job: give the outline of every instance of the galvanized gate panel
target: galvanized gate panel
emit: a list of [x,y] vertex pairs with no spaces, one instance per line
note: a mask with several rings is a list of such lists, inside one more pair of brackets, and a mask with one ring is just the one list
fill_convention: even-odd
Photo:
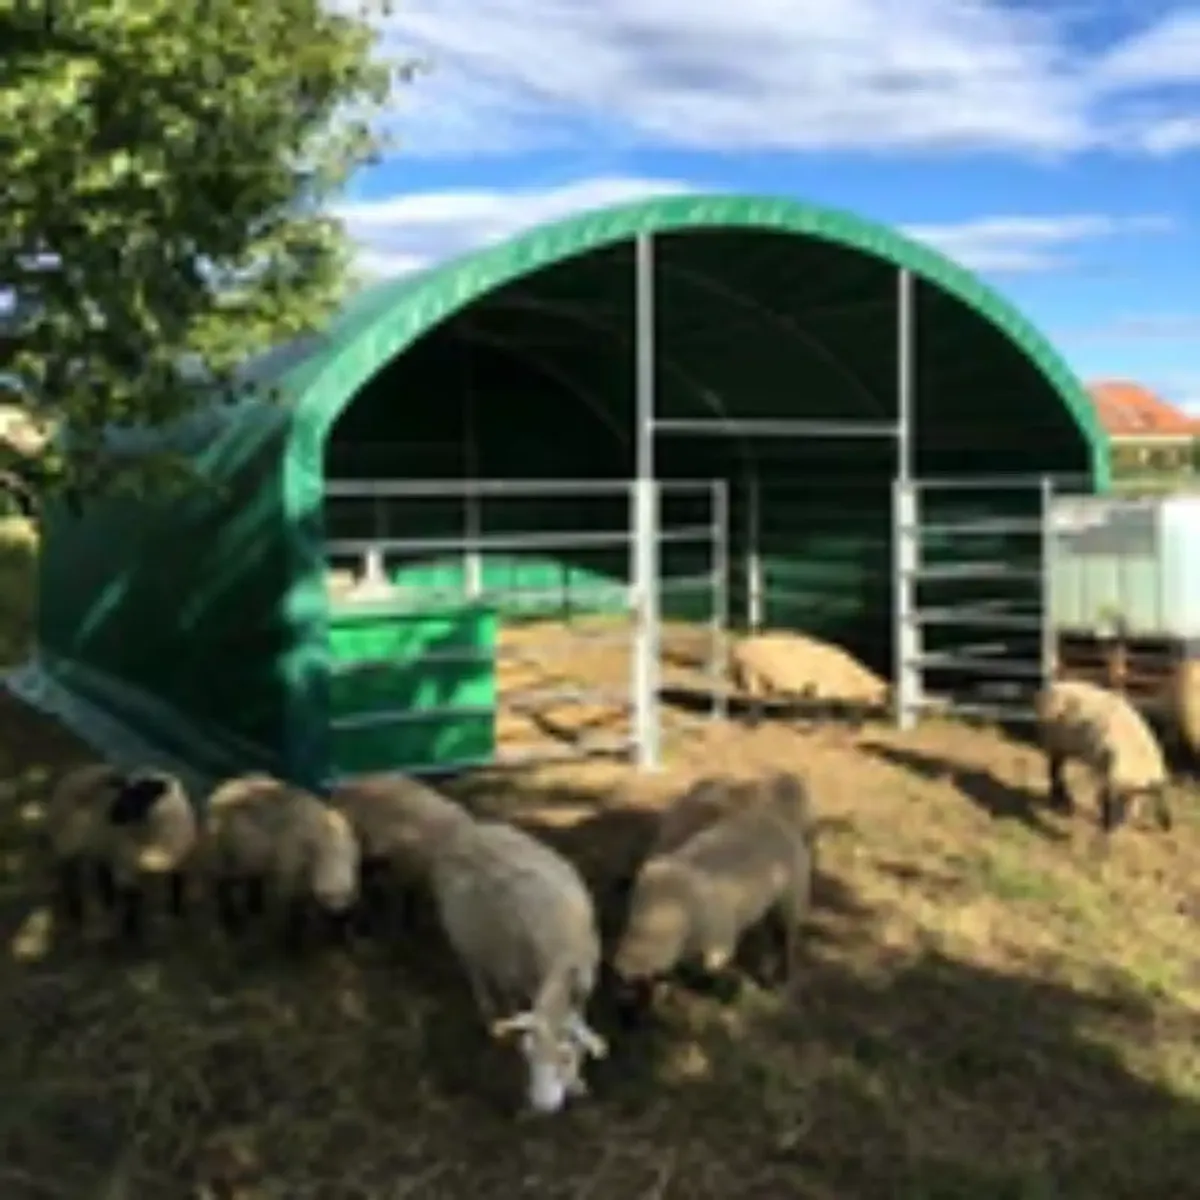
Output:
[[[330,722],[334,748],[330,779],[384,769],[419,774],[557,758],[656,750],[662,711],[658,685],[663,675],[661,618],[703,622],[708,641],[706,672],[713,685],[725,675],[728,500],[723,481],[675,481],[653,484],[655,577],[647,605],[636,589],[640,482],[636,481],[456,480],[431,481],[343,480],[327,484],[327,560],[332,573],[347,576],[329,595]],[[519,751],[506,744],[502,727],[537,726],[554,744]],[[713,686],[712,713],[723,712],[723,689]],[[587,713],[600,714],[606,729],[589,731]],[[574,737],[564,730],[582,722]]]
[[894,492],[896,708],[900,726],[910,727],[921,713],[933,710],[965,717],[1027,725],[1033,718],[1032,695],[1054,671],[1055,644],[1051,597],[1053,544],[1050,520],[1056,497],[1079,481],[1049,477],[973,477],[897,481]]

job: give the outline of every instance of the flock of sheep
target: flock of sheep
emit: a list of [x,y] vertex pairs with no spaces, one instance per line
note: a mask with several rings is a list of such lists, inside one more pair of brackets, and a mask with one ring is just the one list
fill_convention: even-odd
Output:
[[[152,891],[161,891],[169,912],[180,917],[194,892],[212,898],[219,923],[233,936],[253,917],[280,916],[289,942],[298,943],[316,920],[337,937],[357,918],[378,915],[372,901],[427,891],[487,1026],[497,1038],[514,1037],[528,1067],[527,1100],[533,1110],[551,1113],[587,1091],[581,1071],[586,1058],[604,1056],[608,1044],[588,1023],[586,1009],[601,977],[601,945],[593,898],[576,866],[538,838],[504,821],[480,819],[425,784],[400,776],[368,776],[337,787],[327,800],[265,774],[250,774],[220,783],[203,806],[195,806],[178,780],[166,772],[88,764],[59,779],[47,803],[45,833],[63,917],[78,927],[91,896],[118,918],[124,935],[138,936]],[[627,923],[610,965],[618,1003],[635,1008],[644,1004],[655,981],[681,963],[694,961],[715,972],[728,965],[744,932],[775,911],[786,929],[789,965],[794,964],[800,926],[811,900],[814,828],[808,791],[801,779],[781,773],[749,788],[705,780],[682,795],[662,817],[655,845],[633,880]]]
[[[527,1066],[527,1102],[533,1110],[552,1113],[588,1091],[581,1072],[586,1058],[606,1055],[608,1043],[589,1024],[586,1010],[602,978],[602,953],[593,898],[575,865],[542,841],[506,821],[480,819],[427,785],[399,776],[371,776],[344,783],[326,800],[268,775],[252,774],[222,782],[200,807],[170,773],[93,764],[75,769],[59,780],[47,803],[45,833],[64,919],[79,925],[92,890],[130,936],[140,933],[151,888],[162,889],[168,910],[178,917],[195,889],[214,900],[218,920],[231,935],[272,910],[284,918],[288,939],[299,939],[315,919],[338,936],[393,888],[398,896],[428,893],[486,1024],[497,1038],[514,1037]],[[817,828],[809,787],[800,776],[779,772],[751,786],[704,779],[662,811],[654,844],[632,880],[626,923],[607,967],[618,1002],[637,1009],[657,982],[685,962],[718,973],[729,965],[744,933],[773,916],[786,935],[786,979],[794,978],[800,929],[811,905]],[[1076,759],[1090,769],[1098,786],[1102,826],[1109,832],[1124,821],[1135,797],[1151,796],[1161,827],[1171,827],[1165,759],[1151,729],[1125,698],[1091,684],[1059,681],[1038,696],[1040,742],[1048,765],[1051,803],[1069,811],[1073,806],[1064,778],[1065,764]]]

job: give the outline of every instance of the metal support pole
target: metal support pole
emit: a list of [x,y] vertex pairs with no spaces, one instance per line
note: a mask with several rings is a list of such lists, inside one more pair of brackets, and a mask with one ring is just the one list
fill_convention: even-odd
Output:
[[1049,685],[1055,678],[1057,664],[1057,651],[1054,610],[1054,529],[1053,520],[1054,498],[1054,480],[1049,476],[1042,476],[1040,488],[1041,537],[1041,594],[1040,601],[1041,673],[1043,686]]
[[756,468],[748,483],[747,508],[747,546],[746,557],[747,603],[746,623],[750,632],[757,632],[762,626],[764,618],[763,607],[763,581],[760,548],[761,517],[760,510],[760,484]]
[[369,584],[376,585],[388,582],[383,547],[388,535],[388,521],[386,505],[382,498],[375,497],[371,506],[373,531],[375,543],[368,548],[363,557],[363,580]]
[[727,715],[728,642],[727,633],[729,614],[728,485],[725,480],[714,480],[712,500],[713,532],[713,583],[712,652],[710,664],[710,675],[712,691],[712,717],[722,721]]
[[902,731],[913,727],[922,697],[923,685],[920,659],[922,648],[921,631],[917,623],[916,578],[920,560],[920,508],[913,473],[913,422],[915,359],[915,314],[913,278],[906,268],[898,273],[897,316],[897,461],[892,500],[893,528],[893,630],[895,693],[894,698],[895,722]]
[[[483,592],[483,571],[479,540],[482,529],[481,509],[482,499],[475,486],[469,486],[464,497],[464,521],[466,538],[463,565],[465,595],[470,600],[477,600]],[[474,396],[468,385],[465,401],[464,422],[464,464],[467,480],[472,484],[478,475],[478,461],[476,432],[474,422]]]
[[653,242],[650,234],[639,234],[636,240],[635,293],[636,332],[636,453],[635,476],[632,486],[632,597],[635,620],[635,639],[632,669],[634,732],[638,766],[646,771],[658,767],[660,759],[660,736],[658,707],[660,612],[658,547],[657,540],[659,521],[654,452],[655,410],[655,303]]

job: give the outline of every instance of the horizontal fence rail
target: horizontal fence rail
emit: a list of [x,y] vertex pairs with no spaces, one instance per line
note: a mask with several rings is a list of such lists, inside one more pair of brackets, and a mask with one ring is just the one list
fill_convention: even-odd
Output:
[[1016,724],[1033,723],[1033,693],[1054,675],[1056,652],[1052,591],[1053,514],[1057,497],[1089,488],[1085,477],[1061,476],[978,476],[922,479],[895,485],[894,510],[897,604],[897,707],[900,724],[911,725],[921,713],[933,712]]
[[[633,486],[628,480],[336,480],[327,483],[325,552],[329,569],[353,578],[340,594],[329,584],[330,628],[351,639],[357,626],[449,621],[471,612],[495,631],[479,644],[442,644],[431,634],[398,651],[394,641],[330,654],[329,676],[335,688],[362,689],[363,696],[401,666],[419,685],[435,679],[474,678],[471,690],[487,694],[336,705],[328,721],[333,735],[405,738],[401,731],[467,722],[495,730],[507,719],[543,720],[551,710],[594,708],[610,714],[622,729],[582,730],[535,748],[497,743],[483,752],[394,765],[411,774],[637,752],[634,649],[643,635],[631,580],[635,536]],[[659,518],[656,539],[663,612],[699,622],[706,645],[698,675],[708,682],[708,719],[725,713],[728,606],[728,495],[723,480],[678,480],[656,484]],[[620,679],[588,680],[587,657],[598,653],[629,661]],[[336,770],[333,779],[358,772]]]

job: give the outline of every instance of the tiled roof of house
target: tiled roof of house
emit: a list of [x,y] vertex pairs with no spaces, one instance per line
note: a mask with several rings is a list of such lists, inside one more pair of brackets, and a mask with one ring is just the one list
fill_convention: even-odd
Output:
[[1200,421],[1189,416],[1140,385],[1128,381],[1113,380],[1097,382],[1087,385],[1101,422],[1110,436],[1127,438],[1163,436],[1200,436]]

